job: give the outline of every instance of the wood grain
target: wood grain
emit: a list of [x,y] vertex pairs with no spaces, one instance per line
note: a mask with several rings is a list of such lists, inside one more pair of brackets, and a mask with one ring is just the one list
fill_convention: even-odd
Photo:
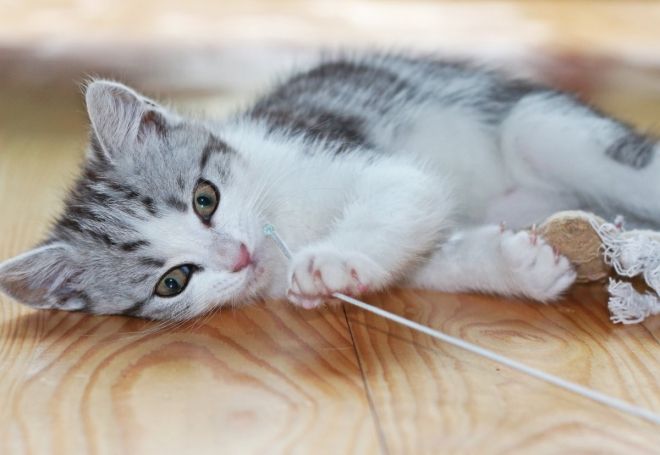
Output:
[[22,449],[28,453],[238,453],[288,452],[297,447],[323,446],[339,453],[374,451],[377,440],[343,313],[333,311],[304,314],[279,301],[234,312],[225,312],[202,322],[194,322],[179,328],[156,331],[149,323],[117,317],[97,317],[51,312],[26,312],[0,327],[3,338],[16,344],[13,356],[3,355],[2,364],[14,363],[13,382],[3,378],[2,395],[8,398],[1,442],[7,454]]
[[[656,453],[660,443],[660,434],[656,426],[623,415],[455,348],[443,344],[367,313],[349,307],[349,320],[378,420],[390,453],[574,453],[578,452],[611,453]],[[549,372],[650,409],[660,409],[660,344],[645,326],[614,327],[608,320],[605,293],[598,287],[577,288],[564,302],[548,306],[522,302],[507,302],[490,297],[445,295],[400,290],[386,298],[375,297],[373,302],[391,311]]]

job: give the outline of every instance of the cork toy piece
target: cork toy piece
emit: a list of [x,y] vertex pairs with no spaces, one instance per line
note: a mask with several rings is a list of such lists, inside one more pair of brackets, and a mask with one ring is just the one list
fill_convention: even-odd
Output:
[[605,262],[602,253],[602,240],[593,226],[594,222],[600,225],[605,224],[605,220],[590,213],[579,211],[564,211],[553,215],[542,223],[538,228],[538,233],[557,251],[572,263],[577,273],[576,282],[583,283],[603,280],[612,272],[612,267]]

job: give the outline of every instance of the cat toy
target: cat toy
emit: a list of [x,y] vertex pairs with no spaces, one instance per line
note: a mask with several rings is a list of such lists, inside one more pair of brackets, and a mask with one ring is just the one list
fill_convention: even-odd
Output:
[[577,283],[584,283],[610,280],[608,285],[610,318],[614,323],[632,324],[641,322],[648,316],[660,314],[660,232],[645,230],[636,230],[626,231],[623,226],[623,220],[620,216],[614,223],[609,223],[592,213],[580,211],[557,212],[536,229],[546,242],[555,248],[557,252],[568,258],[577,272]]
[[[335,292],[332,297],[427,335],[485,358],[509,367],[513,369],[612,408],[620,411],[646,420],[660,426],[660,415],[648,410],[631,404],[599,392],[542,371],[501,355],[489,350],[412,321],[344,294]],[[268,224],[263,229],[265,235],[273,240],[286,258],[290,260],[293,256],[286,244],[276,231],[274,225]],[[553,222],[550,226],[555,226]]]

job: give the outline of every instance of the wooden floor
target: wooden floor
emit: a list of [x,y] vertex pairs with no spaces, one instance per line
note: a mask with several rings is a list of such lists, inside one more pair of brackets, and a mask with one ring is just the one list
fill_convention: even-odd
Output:
[[[28,454],[309,453],[472,454],[660,453],[660,428],[593,403],[351,307],[311,311],[298,310],[284,302],[266,302],[173,327],[122,317],[96,317],[73,313],[33,311],[0,296],[0,454]],[[400,291],[368,298],[371,303],[538,368],[660,413],[660,316],[630,327],[609,322],[605,294],[600,286],[575,288],[564,301],[550,305],[480,296]],[[86,122],[80,97],[37,85],[0,86],[0,260],[13,256],[39,241],[61,206],[61,198],[76,172],[85,144]],[[580,61],[562,57],[549,75],[564,86],[580,89],[600,106],[642,126],[660,132],[660,72],[653,70],[638,78],[615,70],[616,63],[608,63],[609,74]],[[601,22],[596,28],[587,11],[571,16],[565,6],[552,9],[549,2],[540,2],[536,17],[549,17],[566,31],[571,20],[579,22],[580,38],[602,35],[600,42],[626,53],[633,49],[656,49],[642,33],[635,34],[619,19],[631,11],[607,1],[612,27],[628,30],[631,41],[612,40]],[[639,14],[644,2],[634,2],[633,16],[652,22],[649,15]],[[206,97],[178,101],[187,106],[208,103]],[[594,46],[595,41],[573,39],[571,46]],[[218,110],[226,110],[231,103],[224,94]]]

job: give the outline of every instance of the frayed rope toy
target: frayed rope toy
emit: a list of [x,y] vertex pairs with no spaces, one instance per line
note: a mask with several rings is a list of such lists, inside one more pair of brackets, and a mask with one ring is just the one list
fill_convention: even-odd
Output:
[[[660,426],[660,415],[648,410],[607,395],[534,368],[481,347],[404,318],[341,293],[333,293],[332,297],[427,335],[480,356],[509,367],[513,369],[604,405],[611,408],[648,421]],[[267,224],[263,230],[265,235],[272,239],[286,258],[290,260],[292,255],[290,250],[271,224]],[[547,231],[550,224],[544,223],[540,230]]]
[[[660,314],[660,232],[645,230],[624,230],[621,216],[611,224],[591,213],[579,211],[565,211],[553,215],[538,227],[537,231],[556,251],[569,259],[577,273],[577,282],[587,283],[609,279],[608,291],[610,296],[608,304],[611,320],[616,323],[630,324],[639,323],[649,316]],[[631,282],[621,280],[636,278],[636,287]],[[636,288],[645,288],[640,293]]]

